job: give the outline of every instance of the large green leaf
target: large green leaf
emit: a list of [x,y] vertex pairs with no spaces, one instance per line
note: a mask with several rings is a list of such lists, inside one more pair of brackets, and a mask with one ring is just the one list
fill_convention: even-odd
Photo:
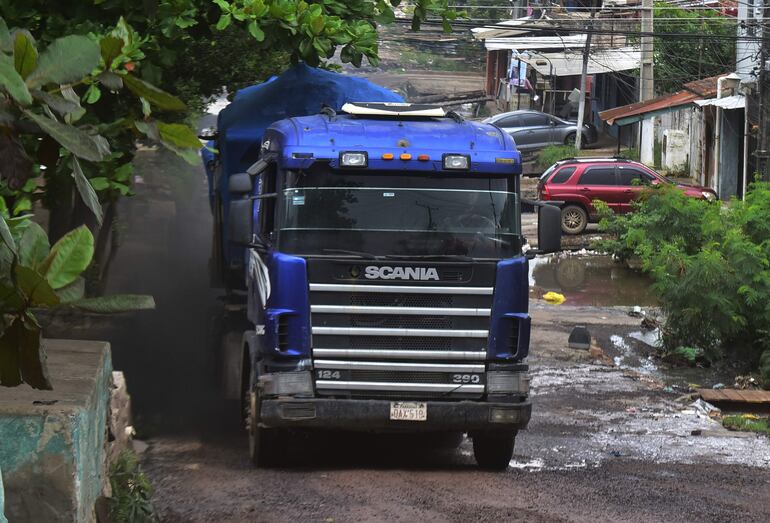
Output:
[[195,132],[189,127],[183,124],[174,123],[170,124],[158,121],[157,126],[160,136],[163,141],[169,142],[178,147],[200,149],[201,143]]
[[124,85],[137,96],[144,98],[154,106],[161,110],[176,111],[182,111],[186,110],[185,104],[178,98],[130,74],[126,74],[123,78]]
[[11,251],[15,255],[17,255],[17,247],[5,218],[0,213],[0,237],[4,243]]
[[101,225],[103,218],[103,211],[97,195],[92,185],[85,176],[77,159],[73,157],[72,159],[73,169],[73,175],[78,192],[81,198],[88,208],[92,211],[98,222]]
[[24,304],[24,300],[16,286],[12,286],[10,282],[0,282],[0,308],[5,312],[17,311],[23,308]]
[[70,35],[55,40],[40,54],[37,67],[27,79],[27,84],[31,87],[38,87],[49,83],[62,84],[77,82],[87,76],[98,66],[101,54],[99,46],[87,37],[79,35]]
[[12,41],[10,33],[6,23],[4,19],[0,16],[0,51],[10,51],[12,47]]
[[34,98],[42,101],[54,111],[61,115],[71,115],[74,120],[77,120],[85,114],[86,110],[80,105],[79,100],[77,102],[69,100],[60,95],[48,93],[41,90],[35,90],[31,92]]
[[92,161],[99,161],[103,160],[105,156],[90,135],[78,128],[71,125],[58,122],[50,118],[25,110],[24,114],[40,126],[39,127],[53,138],[61,145],[77,156],[84,159]]
[[30,222],[24,230],[18,243],[18,248],[19,262],[23,265],[34,268],[45,259],[50,250],[48,236],[41,226],[34,222]]
[[52,288],[59,289],[75,281],[90,263],[94,252],[94,240],[89,228],[82,226],[67,233],[51,248],[51,252],[41,266],[47,270],[45,276]]
[[44,348],[41,343],[41,332],[40,327],[36,325],[31,328],[28,326],[20,326],[18,335],[20,354],[20,368],[23,381],[35,389],[44,390],[52,390],[46,362],[47,359]]
[[111,69],[113,60],[121,54],[124,44],[122,39],[112,36],[108,36],[101,39],[99,43],[101,55],[107,69]]
[[32,268],[21,265],[17,265],[15,271],[16,279],[18,287],[22,290],[28,301],[33,306],[55,306],[59,304],[59,299],[51,286],[44,276]]
[[16,70],[22,78],[27,78],[37,66],[38,54],[33,37],[26,31],[19,31],[15,33],[14,44],[14,65]]
[[82,299],[85,293],[85,279],[82,277],[78,277],[70,284],[55,291],[61,303],[68,303]]
[[17,102],[22,105],[28,105],[32,103],[32,97],[23,79],[16,70],[11,59],[4,54],[0,53],[0,86]]
[[96,313],[104,313],[102,314],[125,312],[140,310],[150,310],[155,308],[155,303],[153,297],[148,295],[116,295],[103,297],[82,299],[68,304],[83,310]]
[[3,332],[2,336],[0,336],[0,385],[8,387],[19,386],[22,382],[20,362],[19,337],[17,323],[21,325],[21,321],[17,321]]
[[41,344],[41,333],[39,327],[33,323],[27,327],[21,318],[16,318],[10,326],[5,330],[0,338],[0,385],[9,386],[16,386],[24,382],[37,389],[46,390],[52,389],[47,370],[45,353]]

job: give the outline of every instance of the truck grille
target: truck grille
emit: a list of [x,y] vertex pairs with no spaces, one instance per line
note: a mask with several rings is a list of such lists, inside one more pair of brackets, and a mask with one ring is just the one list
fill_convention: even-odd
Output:
[[485,393],[485,362],[492,293],[492,287],[453,287],[359,284],[311,284],[310,291],[315,377],[316,388],[319,394],[349,397],[445,398],[450,399],[477,398]]

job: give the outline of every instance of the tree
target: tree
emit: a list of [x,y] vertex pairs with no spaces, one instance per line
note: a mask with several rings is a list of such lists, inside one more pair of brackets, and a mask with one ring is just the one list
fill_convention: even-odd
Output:
[[[302,60],[313,66],[322,65],[338,52],[342,62],[361,66],[364,57],[375,66],[378,62],[377,25],[395,21],[394,8],[405,3],[400,0],[88,0],[73,3],[64,11],[58,3],[47,0],[0,0],[0,14],[12,24],[27,28],[45,42],[70,33],[103,33],[121,17],[142,36],[142,50],[145,56],[137,71],[142,78],[172,92],[185,91],[186,100],[218,93],[224,85],[232,93],[239,85],[256,83],[282,70],[291,62]],[[413,29],[420,29],[420,22],[432,16],[442,18],[446,28],[460,14],[448,6],[448,0],[416,0],[411,7]],[[198,57],[204,46],[224,49],[220,53],[215,50]]]
[[661,92],[670,92],[678,90],[686,83],[731,71],[735,64],[735,44],[736,26],[735,19],[723,16],[719,11],[704,9],[687,10],[675,7],[665,2],[656,2],[655,7],[655,33],[672,34],[672,36],[655,36],[655,80],[657,89]]

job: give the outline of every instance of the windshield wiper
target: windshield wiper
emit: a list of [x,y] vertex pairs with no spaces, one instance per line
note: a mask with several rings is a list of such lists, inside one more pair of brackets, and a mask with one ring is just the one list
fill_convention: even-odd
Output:
[[322,252],[333,254],[344,254],[358,257],[363,259],[367,259],[376,260],[380,258],[370,253],[359,251],[340,249],[331,249],[325,248]]
[[395,260],[401,259],[406,260],[443,260],[464,261],[469,262],[473,261],[473,258],[463,255],[454,255],[448,254],[444,255],[438,254],[436,255],[387,255],[383,258]]

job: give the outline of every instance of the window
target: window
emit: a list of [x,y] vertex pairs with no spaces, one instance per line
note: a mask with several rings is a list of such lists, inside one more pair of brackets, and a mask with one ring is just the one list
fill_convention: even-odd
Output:
[[621,167],[618,169],[619,179],[619,185],[627,186],[642,185],[649,183],[652,179],[650,175],[640,169],[634,168]]
[[614,167],[590,167],[582,174],[578,183],[581,185],[616,185],[615,172]]
[[525,127],[540,126],[545,126],[549,125],[547,116],[543,114],[539,114],[529,113],[521,116],[521,125]]
[[494,122],[494,125],[501,127],[517,127],[521,126],[520,120],[520,116],[511,116],[500,119]]
[[558,184],[562,184],[566,182],[572,175],[576,169],[575,167],[565,167],[558,171],[555,175],[550,178],[550,183]]
[[276,191],[276,169],[274,164],[263,170],[260,176],[260,197],[258,210],[259,214],[260,232],[264,239],[269,240],[274,230],[275,221]]

